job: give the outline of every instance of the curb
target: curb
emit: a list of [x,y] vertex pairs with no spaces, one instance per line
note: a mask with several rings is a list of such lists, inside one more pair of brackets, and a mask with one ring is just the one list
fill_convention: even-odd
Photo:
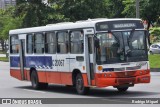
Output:
[[160,68],[151,68],[150,71],[153,72],[160,72]]

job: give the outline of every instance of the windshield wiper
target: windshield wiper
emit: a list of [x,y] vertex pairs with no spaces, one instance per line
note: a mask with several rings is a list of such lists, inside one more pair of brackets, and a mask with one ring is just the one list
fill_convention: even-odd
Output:
[[128,56],[132,50],[132,48],[131,44],[130,44],[134,34],[135,29],[132,29],[130,34],[127,38],[127,45],[129,46],[125,46],[125,55],[127,55]]

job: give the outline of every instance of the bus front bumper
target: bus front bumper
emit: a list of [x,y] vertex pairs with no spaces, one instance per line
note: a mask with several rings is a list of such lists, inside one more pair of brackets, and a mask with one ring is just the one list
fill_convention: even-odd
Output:
[[105,77],[101,78],[97,78],[97,82],[96,83],[97,87],[101,87],[114,86],[118,86],[126,84],[133,84],[146,83],[150,83],[150,74],[146,74],[144,75],[137,76],[133,77],[129,77],[117,78],[108,77],[104,78]]

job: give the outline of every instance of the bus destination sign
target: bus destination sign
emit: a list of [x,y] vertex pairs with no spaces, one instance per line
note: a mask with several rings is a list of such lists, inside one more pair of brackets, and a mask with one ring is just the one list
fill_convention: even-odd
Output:
[[136,24],[134,23],[123,23],[119,24],[113,24],[113,27],[116,28],[127,28],[125,27],[130,28],[131,28],[135,27],[136,29]]
[[115,30],[130,29],[143,29],[144,27],[143,28],[143,23],[139,20],[131,20],[133,21],[127,20],[122,20],[120,21],[114,21],[100,22],[96,23],[96,30],[99,31]]

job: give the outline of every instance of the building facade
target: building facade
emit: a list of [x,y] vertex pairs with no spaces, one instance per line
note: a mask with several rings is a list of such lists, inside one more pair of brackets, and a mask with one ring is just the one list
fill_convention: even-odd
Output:
[[0,9],[4,9],[7,8],[7,7],[12,5],[12,6],[16,5],[16,0],[0,0]]

